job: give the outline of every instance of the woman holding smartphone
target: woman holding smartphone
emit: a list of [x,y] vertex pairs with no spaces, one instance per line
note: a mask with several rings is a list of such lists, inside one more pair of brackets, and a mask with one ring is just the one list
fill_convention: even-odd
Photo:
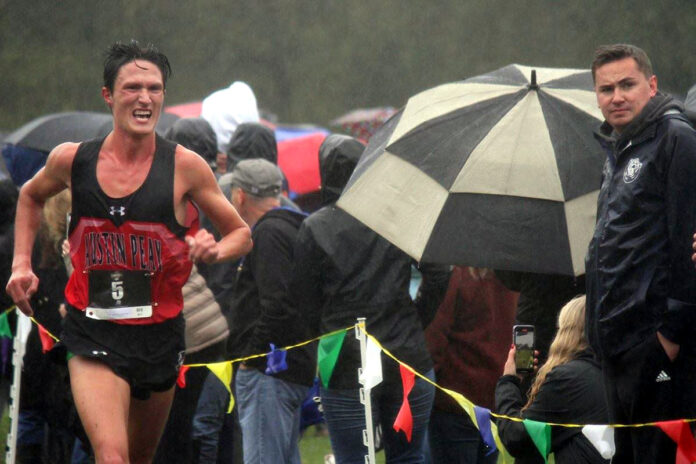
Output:
[[[567,303],[560,312],[558,320],[558,330],[550,348],[548,359],[539,369],[526,399],[520,387],[521,379],[515,364],[515,345],[510,348],[502,377],[498,380],[495,395],[497,413],[543,422],[585,424],[608,424],[608,415],[600,367],[589,347],[584,334],[585,308],[585,296],[579,296]],[[553,426],[551,449],[557,464],[570,463],[608,463],[582,433],[582,427],[573,428]],[[522,422],[502,420],[497,423],[503,444],[518,463],[528,463],[545,462],[529,436]]]

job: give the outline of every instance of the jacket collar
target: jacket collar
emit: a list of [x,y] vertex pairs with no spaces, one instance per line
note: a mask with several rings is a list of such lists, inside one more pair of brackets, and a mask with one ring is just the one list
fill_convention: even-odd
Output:
[[617,134],[612,126],[605,120],[594,135],[601,145],[612,148],[619,153],[630,146],[639,144],[654,137],[656,133],[656,127],[655,123],[665,115],[673,113],[677,114],[683,112],[683,105],[672,97],[659,91],[645,106],[641,112],[625,129],[621,134]]

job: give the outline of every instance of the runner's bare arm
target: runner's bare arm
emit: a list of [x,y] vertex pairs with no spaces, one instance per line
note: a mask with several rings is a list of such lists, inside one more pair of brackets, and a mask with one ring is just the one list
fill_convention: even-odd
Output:
[[68,187],[70,182],[70,175],[72,163],[78,144],[67,143],[58,146],[49,154],[46,164],[38,173],[21,188],[17,205],[15,225],[14,254],[12,268],[12,273],[6,288],[7,293],[13,300],[19,309],[27,315],[33,314],[29,301],[38,288],[38,279],[32,271],[31,260],[32,249],[41,220],[41,214],[44,203],[47,199]]
[[223,238],[217,243],[211,234],[204,230],[200,230],[189,244],[191,248],[191,257],[194,261],[198,260],[209,263],[238,258],[248,253],[252,246],[250,229],[241,218],[235,209],[222,193],[210,168],[202,158],[193,152],[178,145],[176,155],[176,166],[177,178],[174,185],[180,185],[185,195],[199,206],[220,233]]

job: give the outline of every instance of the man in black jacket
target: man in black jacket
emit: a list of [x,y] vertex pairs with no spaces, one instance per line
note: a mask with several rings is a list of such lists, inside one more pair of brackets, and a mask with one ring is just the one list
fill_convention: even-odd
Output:
[[[309,329],[294,300],[290,297],[289,284],[295,238],[305,215],[294,210],[280,207],[282,176],[278,167],[264,159],[241,160],[231,173],[231,201],[244,220],[252,227],[253,249],[241,262],[237,273],[231,308],[231,332],[228,348],[233,357],[270,352],[271,344],[279,348],[310,339]],[[314,344],[291,350],[273,353],[268,359],[264,357],[251,360],[241,365],[236,375],[236,397],[243,437],[244,462],[249,463],[300,463],[298,444],[301,405],[314,378],[316,361]]]
[[[598,104],[606,120],[597,135],[608,154],[598,201],[597,222],[586,260],[587,302],[587,333],[590,343],[601,359],[609,402],[612,423],[639,423],[696,416],[696,391],[693,387],[696,373],[696,273],[691,264],[691,237],[696,225],[696,133],[684,116],[681,104],[657,90],[657,78],[652,73],[650,61],[644,51],[632,45],[612,45],[598,48],[592,68]],[[617,454],[613,462],[672,462],[675,455],[675,444],[656,427],[616,428]]]

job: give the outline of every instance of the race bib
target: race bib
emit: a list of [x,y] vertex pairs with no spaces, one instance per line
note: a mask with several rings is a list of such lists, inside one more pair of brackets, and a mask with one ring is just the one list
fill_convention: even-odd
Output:
[[89,304],[85,310],[87,317],[102,320],[144,318],[152,316],[151,290],[151,280],[149,271],[119,270],[90,270],[88,275],[89,287]]

